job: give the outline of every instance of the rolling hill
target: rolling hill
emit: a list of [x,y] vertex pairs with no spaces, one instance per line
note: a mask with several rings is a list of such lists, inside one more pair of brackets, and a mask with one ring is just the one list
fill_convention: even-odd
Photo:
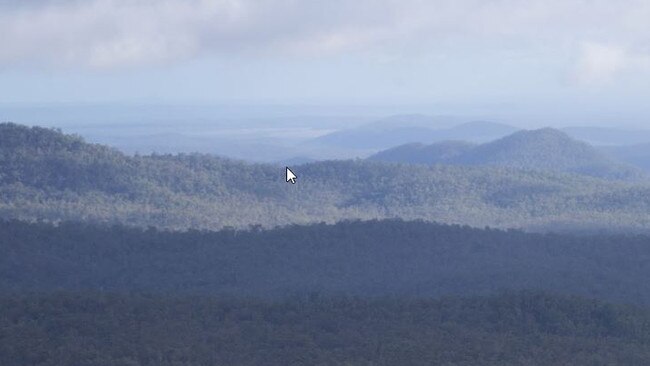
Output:
[[357,128],[337,131],[317,138],[314,143],[348,148],[365,149],[383,149],[406,143],[430,143],[448,140],[459,140],[477,142],[484,142],[496,139],[512,133],[518,129],[508,125],[486,121],[476,121],[448,126],[450,122],[444,123],[445,118],[426,117],[421,116],[411,117],[396,118],[364,125]]
[[72,220],[154,226],[175,229],[195,228],[216,229],[228,226],[245,227],[258,224],[268,226],[317,222],[334,222],[345,219],[404,218],[483,226],[524,228],[534,230],[646,230],[650,225],[650,183],[611,181],[573,174],[524,170],[498,166],[410,166],[360,160],[315,162],[302,165],[297,172],[299,183],[290,186],[284,182],[284,167],[249,163],[199,154],[129,156],[108,147],[85,143],[81,138],[63,134],[55,130],[2,123],[0,127],[0,218],[55,221]]
[[611,179],[641,179],[645,176],[640,170],[611,158],[586,143],[574,140],[559,130],[547,128],[539,130],[520,131],[495,141],[476,146],[454,142],[440,143],[426,146],[422,145],[404,145],[378,153],[370,157],[371,160],[417,164],[439,164],[494,166],[510,167],[520,169],[575,173]]

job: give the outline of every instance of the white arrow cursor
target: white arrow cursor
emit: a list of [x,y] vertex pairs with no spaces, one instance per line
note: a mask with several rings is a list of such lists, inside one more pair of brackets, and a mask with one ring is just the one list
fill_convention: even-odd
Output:
[[297,183],[296,182],[295,179],[296,181],[297,176],[293,173],[289,167],[286,167],[286,182],[290,182],[293,184]]

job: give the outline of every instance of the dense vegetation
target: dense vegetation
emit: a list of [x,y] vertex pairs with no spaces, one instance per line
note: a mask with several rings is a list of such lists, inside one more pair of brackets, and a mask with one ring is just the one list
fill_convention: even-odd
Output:
[[100,294],[60,294],[0,297],[0,360],[3,366],[120,365],[396,365],[646,365],[650,357],[650,311],[570,297],[563,297],[534,293],[516,293],[477,298],[432,300],[331,298],[315,297],[275,302],[189,297]]
[[593,229],[634,230],[647,231],[650,226],[650,184],[602,180],[578,175],[540,172],[498,167],[410,166],[363,161],[332,161],[307,164],[295,169],[300,184],[286,185],[283,167],[251,164],[203,155],[175,155],[128,156],[104,146],[88,144],[79,138],[48,129],[26,127],[13,124],[0,124],[0,217],[47,221],[76,220],[174,228],[201,228],[246,227],[251,224],[270,226],[294,223],[331,222],[353,218],[367,219],[396,217],[483,226],[563,230]]
[[388,295],[428,297],[454,294],[463,295],[485,294],[505,289],[536,289],[630,303],[650,304],[650,238],[643,236],[600,236],[586,237],[546,234],[530,234],[513,231],[484,230],[419,222],[372,221],[368,222],[346,222],[333,225],[319,224],[268,230],[206,232],[192,231],[184,233],[122,227],[101,227],[71,223],[58,225],[0,222],[0,292],[75,290],[137,291],[216,294],[221,295],[279,297],[295,294],[320,293],[327,295],[383,296]]
[[443,142],[430,145],[410,144],[400,146],[380,152],[370,157],[371,160],[419,164],[437,164],[498,166],[545,171],[569,172],[611,179],[642,179],[647,178],[641,170],[625,164],[610,157],[588,144],[572,139],[562,131],[546,128],[533,131],[521,131],[492,142],[474,146],[470,144],[458,142]]

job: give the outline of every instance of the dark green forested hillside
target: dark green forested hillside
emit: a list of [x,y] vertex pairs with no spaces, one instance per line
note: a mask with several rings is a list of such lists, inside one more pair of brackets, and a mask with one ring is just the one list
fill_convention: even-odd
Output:
[[10,124],[0,124],[0,217],[30,220],[80,220],[173,228],[200,228],[245,227],[254,223],[269,226],[358,218],[363,219],[400,217],[406,219],[420,219],[477,226],[514,227],[531,229],[576,230],[610,229],[646,231],[650,226],[650,184],[602,180],[578,175],[530,171],[498,167],[410,166],[364,161],[332,161],[307,164],[297,168],[298,185],[285,184],[283,167],[246,163],[203,155],[175,155],[128,156],[107,147],[85,143],[80,138],[66,135],[54,130]]
[[0,358],[3,366],[124,365],[160,366],[185,365],[492,365],[647,365],[650,358],[650,311],[577,298],[524,292],[477,298],[452,298],[440,300],[330,298],[316,297],[275,302],[190,297],[125,295],[99,293],[38,295],[9,297],[0,296]]
[[324,294],[425,296],[485,294],[504,289],[539,289],[616,301],[650,304],[650,238],[646,236],[579,236],[525,233],[513,231],[483,230],[418,222],[386,221],[369,221],[289,227],[271,230],[204,232],[169,232],[121,227],[100,227],[84,224],[63,224],[59,226],[13,222],[0,222],[0,292],[20,292],[66,290],[144,291],[218,294],[236,296],[267,296],[274,297],[315,292]]

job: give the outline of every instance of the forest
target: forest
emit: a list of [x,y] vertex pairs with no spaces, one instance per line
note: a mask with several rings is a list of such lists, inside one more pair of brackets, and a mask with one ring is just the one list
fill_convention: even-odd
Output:
[[311,296],[282,301],[242,300],[211,297],[183,297],[164,295],[58,292],[38,295],[0,296],[0,361],[3,366],[114,365],[158,365],[423,365],[646,365],[650,355],[650,311],[636,307],[610,304],[571,296],[562,296],[533,292],[515,292],[476,297],[451,297],[435,300],[421,299],[329,297]]
[[48,223],[0,222],[0,291],[7,293],[98,290],[124,292],[140,291],[162,293],[205,294],[227,296],[277,298],[315,293],[325,295],[435,297],[449,295],[474,296],[506,290],[531,289],[578,295],[615,302],[650,305],[650,238],[642,235],[603,235],[585,236],[529,233],[396,220],[342,222],[334,225],[318,224],[263,230],[258,227],[247,230],[200,231],[174,232],[118,226],[99,226],[81,223],[62,223],[56,226]]
[[105,146],[87,143],[77,136],[66,135],[56,130],[5,123],[0,125],[0,218],[33,221],[82,221],[100,223],[125,223],[142,227],[154,226],[171,229],[219,229],[227,227],[245,228],[257,224],[267,227],[324,222],[332,223],[347,219],[381,219],[390,218],[417,219],[478,227],[521,228],[529,231],[618,232],[647,232],[650,225],[650,182],[601,179],[578,174],[500,167],[432,165],[418,166],[358,160],[317,162],[294,167],[299,184],[287,185],[284,181],[284,166],[256,164],[199,154],[159,155],[127,155]]
[[131,155],[50,129],[1,124],[0,133],[0,365],[100,365],[647,365],[650,358],[650,194],[650,183],[499,166],[418,166],[361,160],[315,162],[295,167],[299,180],[294,186],[283,182],[283,167],[243,162],[199,154],[161,155]]

